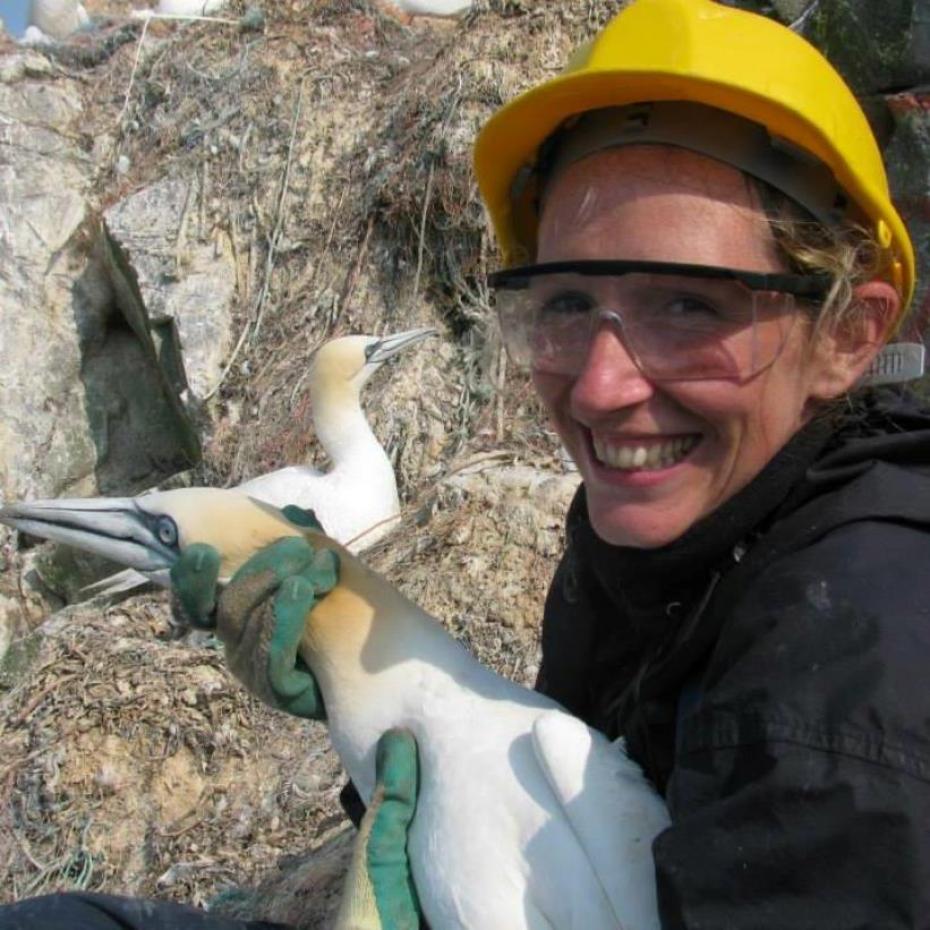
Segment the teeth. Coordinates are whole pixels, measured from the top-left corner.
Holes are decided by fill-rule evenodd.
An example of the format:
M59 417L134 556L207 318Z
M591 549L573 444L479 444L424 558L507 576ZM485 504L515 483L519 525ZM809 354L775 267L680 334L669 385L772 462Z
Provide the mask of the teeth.
M692 450L699 440L697 436L691 436L653 443L613 445L595 436L593 442L596 456L602 463L614 468L628 470L654 470L670 467L680 461Z

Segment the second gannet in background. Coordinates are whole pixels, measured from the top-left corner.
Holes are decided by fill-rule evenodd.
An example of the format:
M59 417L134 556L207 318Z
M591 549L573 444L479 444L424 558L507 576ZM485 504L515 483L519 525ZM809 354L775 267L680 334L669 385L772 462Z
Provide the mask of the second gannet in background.
M312 511L330 536L354 551L362 551L394 531L399 523L400 505L395 474L388 456L371 429L361 407L360 392L373 375L386 361L438 332L432 328L420 328L386 336L351 335L330 340L317 350L310 365L309 388L313 421L319 442L331 461L331 468L324 473L309 465L289 466L239 484L238 489L257 499L281 508L290 503ZM48 515L78 511L106 513L112 506L126 510L133 499L122 498L48 499L21 506ZM86 587L87 595L115 594L132 590L150 581L167 585L167 576L157 578L130 567ZM51 535L43 530L53 524L41 520L21 529L33 535L79 546L66 534ZM144 509L148 494L135 498Z
M195 543L211 543L221 554L221 577L228 578L256 550L283 536L305 536L314 546L335 549L339 558L339 581L307 615L300 651L322 690L332 744L365 801L374 791L376 743L392 727L408 727L417 739L420 763L420 792L407 843L413 878L426 919L432 927L451 930L658 930L652 841L670 823L665 805L620 744L612 744L546 697L500 677L480 664L431 617L342 547L322 535L289 522L282 513L235 490L181 489L99 507L56 512L27 504L0 511L0 518L18 527L85 548L150 574L166 574L183 549Z
M83 6L78 0L31 0L29 13L28 24L38 29L47 36L58 41L64 40L90 23L90 19Z
M400 509L396 478L390 459L371 429L360 403L360 392L374 373L389 359L437 332L433 328L420 328L385 337L347 336L329 341L316 352L308 378L314 428L319 441L330 460L331 468L323 473L308 465L290 466L239 484L238 490L279 508L292 504L313 511L329 536L357 551L367 548L394 530Z

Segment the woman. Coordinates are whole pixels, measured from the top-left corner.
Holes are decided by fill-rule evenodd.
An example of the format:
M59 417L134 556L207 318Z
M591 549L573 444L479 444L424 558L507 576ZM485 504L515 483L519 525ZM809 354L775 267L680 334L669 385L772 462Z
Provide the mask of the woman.
M539 688L610 736L624 735L630 751L666 795L674 823L654 845L662 926L733 928L924 926L928 923L930 698L921 684L930 653L924 557L930 556L930 420L905 399L856 389L890 335L901 330L915 281L908 233L890 202L877 147L853 96L829 65L802 40L773 22L702 0L638 0L610 23L559 78L533 89L495 115L478 139L475 164L508 269L495 277L504 338L514 357L527 364L554 426L585 479L568 518L568 547L547 598Z
M501 244L504 270L492 278L506 346L528 369L557 431L585 479L568 517L568 545L547 598L539 688L612 737L620 735L667 799L674 823L654 844L662 925L667 927L760 928L923 926L928 920L930 699L921 683L930 658L925 557L930 558L930 420L901 398L855 391L891 334L900 331L915 282L911 242L891 203L875 142L852 95L828 64L802 40L768 20L701 0L637 0L576 56L566 74L530 91L492 118L477 141L477 174ZM343 919L356 904L376 927L415 926L415 901L403 859L403 832L415 800L415 748L393 734L385 745L382 791L362 835ZM251 649L230 661L253 691L283 693ZM197 564L175 578L182 600L198 612ZM262 568L287 577L291 555L265 553ZM375 837L387 851L376 880L366 876ZM247 592L235 626L245 622L257 598ZM322 716L322 704L309 699L303 713Z

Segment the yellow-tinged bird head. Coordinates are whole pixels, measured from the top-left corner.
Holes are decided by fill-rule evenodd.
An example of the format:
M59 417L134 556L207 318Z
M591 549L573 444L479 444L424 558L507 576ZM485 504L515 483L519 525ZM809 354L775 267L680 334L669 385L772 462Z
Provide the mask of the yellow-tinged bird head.
M314 355L311 375L314 397L318 396L320 390L347 390L356 395L375 372L387 361L406 349L437 333L434 328L420 328L382 337L362 335L353 335L335 338L324 344Z
M186 488L147 494L134 498L102 498L46 500L8 506L0 510L0 521L28 534L73 546L113 560L142 573L158 583L168 586L170 569L184 549L194 543L209 543L221 554L221 580L228 580L249 557L269 543L284 536L307 535L306 529L289 521L281 511L237 491L212 488ZM321 534L315 534L328 545L342 548Z

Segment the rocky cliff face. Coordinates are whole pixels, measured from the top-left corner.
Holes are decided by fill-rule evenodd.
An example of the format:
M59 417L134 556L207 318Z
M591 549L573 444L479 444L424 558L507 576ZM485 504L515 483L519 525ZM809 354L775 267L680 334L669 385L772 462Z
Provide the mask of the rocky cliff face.
M233 2L226 23L140 24L114 18L107 27L45 51L25 51L0 37L0 251L0 494L4 500L43 496L133 493L162 482L228 485L295 461L324 463L310 428L306 373L313 349L332 335L437 325L444 337L378 377L365 399L375 429L396 464L406 516L400 532L366 556L501 672L530 683L536 668L536 618L561 545L561 520L575 486L525 384L510 377L492 334L482 276L493 259L470 171L470 144L477 126L502 101L560 66L569 51L617 9L617 2L495 2L462 23L399 22L364 0L297 0L267 5L261 20ZM82 584L107 568L49 547L30 548L4 535L0 587L0 823L3 900L58 888L90 888L216 904L231 912L321 927L344 863L344 820L335 801L342 777L321 728L275 715L254 703L228 676L213 643L176 638L162 594L67 606ZM926 15L919 3L900 3L873 23L873 4L843 0L785 3L767 9L825 46L861 90L888 149L895 184L922 246L927 234L927 122L922 90ZM100 0L90 11L120 14L127 5Z

